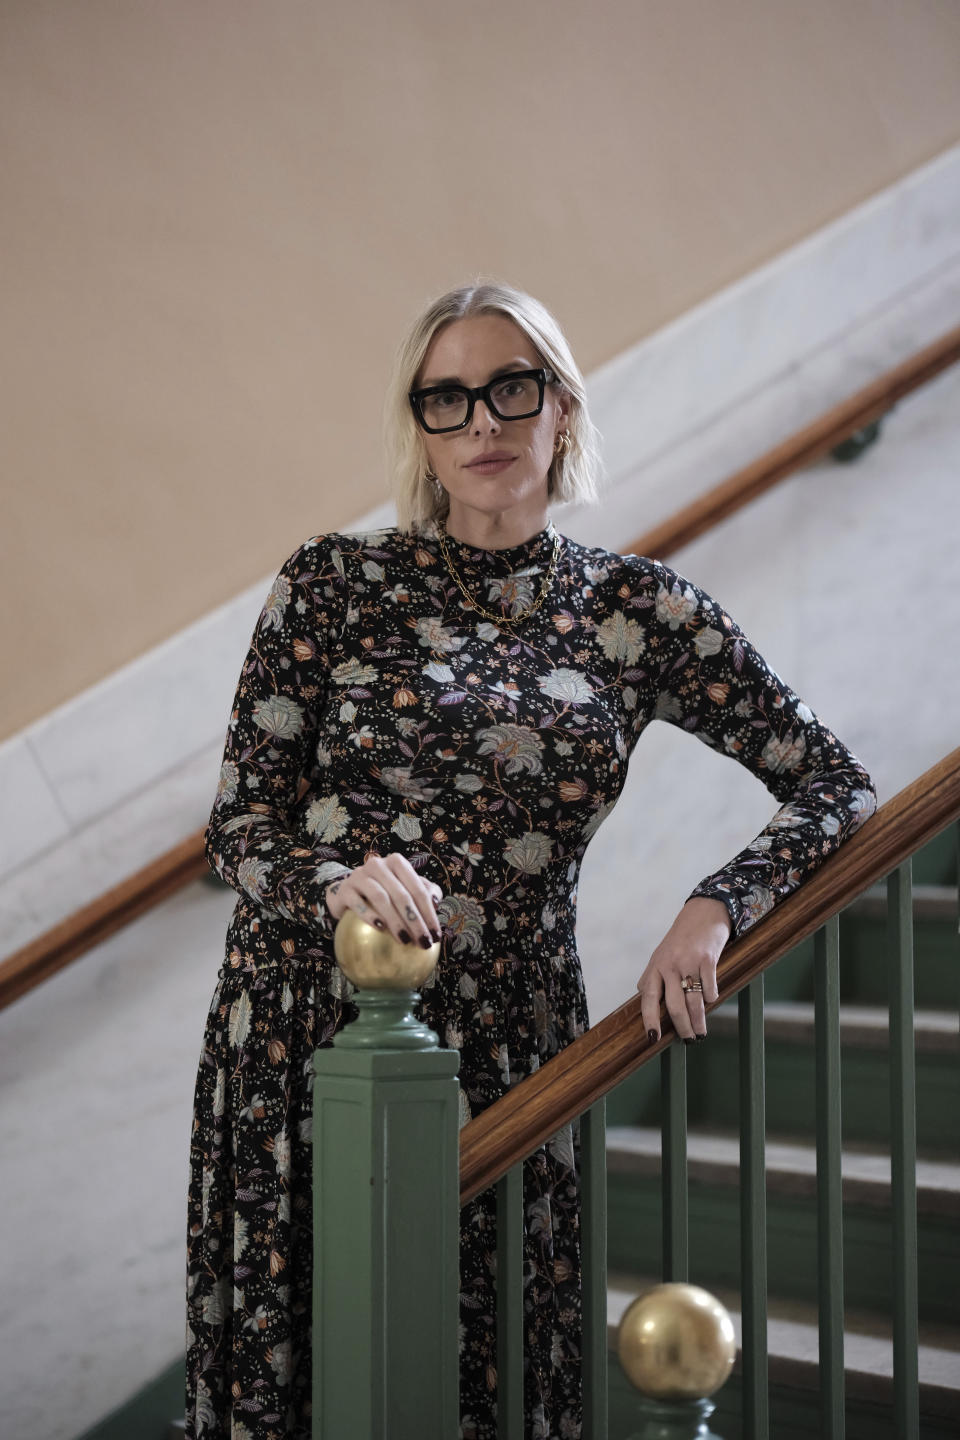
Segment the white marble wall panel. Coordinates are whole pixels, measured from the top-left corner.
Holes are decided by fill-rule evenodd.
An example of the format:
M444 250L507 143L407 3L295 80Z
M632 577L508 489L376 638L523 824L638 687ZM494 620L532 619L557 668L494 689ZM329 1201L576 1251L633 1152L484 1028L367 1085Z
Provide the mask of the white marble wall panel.
M673 563L721 601L772 664L868 767L883 803L957 746L960 686L954 634L960 621L960 368L955 367L901 403L887 419L880 441L851 466L826 461L793 476L749 507L675 555ZM636 746L622 800L593 841L584 866L580 895L578 935L592 1017L597 1020L631 994L641 970L693 885L744 846L774 812L777 803L749 773L670 726L654 723Z
M563 529L577 539L617 548L960 320L960 145L655 334L589 377L591 408L603 433L610 479L602 506L590 510L568 508L558 516ZM158 854L204 820L213 788L207 757L220 746L242 656L270 577L31 727L0 751L0 954L9 952ZM386 503L349 528L366 529L394 521L393 507Z
M192 1089L200 1050L204 1020L220 962L232 896L208 886L194 884L0 1014L0 1169L6 1178L4 1205L3 1307L0 1316L0 1396L4 1436L67 1440L94 1424L182 1352L185 1329L184 1284L187 1173Z
M269 580L251 588L30 727L30 741L69 820L75 826L90 822L145 786L157 782L207 740L223 736L242 658L269 585Z
M960 250L960 148L956 146L894 186L878 194L608 363L591 376L591 397L596 422L604 436L606 469L614 481L676 444L693 429L758 390L812 352L842 336L956 258Z
M219 739L167 774L156 785L145 787L96 821L72 831L66 841L49 848L26 865L0 879L0 934L5 955L11 953L165 852L205 824L214 795L221 754Z
M59 806L55 795L36 759L25 736L21 735L0 746L0 794L4 808L5 822L0 829L0 875L7 874L22 865L26 859L56 843L69 833L69 825Z

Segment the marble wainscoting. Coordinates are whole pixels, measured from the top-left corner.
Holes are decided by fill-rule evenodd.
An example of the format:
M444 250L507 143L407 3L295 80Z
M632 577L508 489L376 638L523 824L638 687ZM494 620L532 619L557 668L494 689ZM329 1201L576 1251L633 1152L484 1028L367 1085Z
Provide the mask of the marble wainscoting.
M206 1014L223 951L223 937L235 896L206 883L195 882L0 1014L0 1168L6 1180L4 1198L3 1306L0 1315L3 1435L14 1440L70 1440L121 1404L183 1352L186 1319L184 1298L186 1205L192 1095Z
M609 480L601 507L559 511L559 523L574 538L622 550L637 535L960 321L960 145L934 160L649 337L588 377L591 410L602 433ZM9 954L204 824L215 786L218 756L238 669L270 578L261 582L0 747L0 954ZM360 530L393 523L393 508L385 504L349 528Z
M956 747L960 714L960 676L955 635L960 614L960 367L955 367L899 404L885 421L880 441L850 466L827 460L797 474L671 558L672 565L719 599L771 664L866 765L877 785L881 804ZM654 723L638 741L621 801L590 846L580 889L578 937L593 1021L629 997L647 960L693 886L739 851L773 815L776 803L762 784L734 763L668 724Z

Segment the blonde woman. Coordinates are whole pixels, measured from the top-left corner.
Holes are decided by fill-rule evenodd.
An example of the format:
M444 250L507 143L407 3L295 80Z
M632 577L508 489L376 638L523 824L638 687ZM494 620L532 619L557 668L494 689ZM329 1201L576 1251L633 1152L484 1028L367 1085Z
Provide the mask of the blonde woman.
M577 875L586 845L619 796L632 748L652 718L665 718L733 756L766 783L783 807L753 844L696 887L639 977L645 1026L657 1038L663 1002L681 1039L703 1039L721 949L791 890L873 810L873 787L859 763L773 673L719 605L659 562L583 546L563 537L548 518L551 502L592 498L598 460L581 377L558 325L539 302L504 285L476 285L445 294L416 322L399 354L388 409L388 438L400 514L396 530L308 539L283 567L269 595L240 677L207 844L211 866L240 893L207 1026L196 1097L189 1227L188 1437L310 1435L311 1190L310 1185L311 1057L354 1013L332 954L332 926L347 907L411 945L443 940L442 960L423 994L422 1014L446 1045L459 1049L462 1118L474 1116L568 1045L589 1024L574 933ZM576 1132L568 1129L524 1165L527 1437L574 1439L581 1434L579 1211ZM461 1212L461 1433L465 1440L492 1440L496 1431L492 1197L484 1194Z

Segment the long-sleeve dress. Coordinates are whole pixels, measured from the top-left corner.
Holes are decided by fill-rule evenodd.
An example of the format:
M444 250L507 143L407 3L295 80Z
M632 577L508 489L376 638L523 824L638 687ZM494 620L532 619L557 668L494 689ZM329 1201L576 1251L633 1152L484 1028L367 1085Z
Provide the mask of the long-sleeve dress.
M187 1435L236 1440L309 1437L311 1391L311 1055L354 1015L349 986L335 965L324 888L371 853L401 852L442 890L443 957L422 998L422 1013L444 1044L460 1050L461 1119L476 1115L583 1032L588 1021L574 931L578 871L586 846L619 797L632 748L651 719L665 719L746 765L782 804L758 838L692 892L722 900L739 935L803 880L874 808L873 786L857 761L767 665L716 602L661 563L565 542L542 606L512 632L469 610L443 561L434 531L413 535L386 530L362 536L330 535L309 540L285 563L268 596L239 681L207 843L210 864L239 894L205 1031L192 1133L188 1236ZM575 1128L566 1128L524 1165L527 1440L571 1440L581 1434L578 1149ZM489 1440L495 1435L496 1338L491 1195L466 1205L461 1216L461 1436ZM554 551L552 526L521 546L489 553L449 540L454 565L472 594L492 613L520 614L536 597Z

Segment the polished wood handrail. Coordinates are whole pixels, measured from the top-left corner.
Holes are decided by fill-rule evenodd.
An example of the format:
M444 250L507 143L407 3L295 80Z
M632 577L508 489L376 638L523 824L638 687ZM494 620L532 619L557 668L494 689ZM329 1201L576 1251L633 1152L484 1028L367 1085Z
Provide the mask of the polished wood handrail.
M624 553L638 553L661 559L741 508L795 470L829 452L835 445L881 416L905 395L960 359L960 330L959 326L861 390L816 421L706 493L677 514L624 547ZM203 874L202 835L199 831L0 962L0 1010L185 884Z
M960 327L956 327L928 346L866 386L803 429L711 489L676 514L636 538L624 551L661 559L721 522L795 471L822 458L844 440L881 418L903 397L960 360Z
M883 878L953 820L960 818L960 747L898 793L793 894L723 953L718 969L719 1005L877 881ZM473 1198L671 1042L674 1030L665 1012L660 1041L650 1044L642 1019L640 996L635 995L464 1127L461 1133L461 1204Z
M165 853L9 956L0 966L0 1009L4 1008L83 954L193 880L209 873L203 850L204 830L196 832Z

